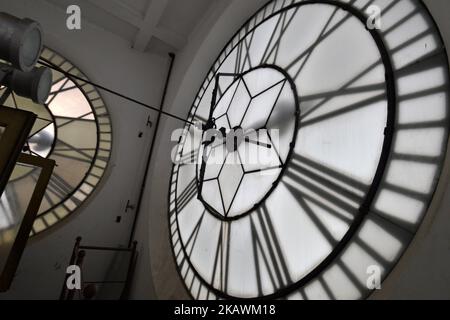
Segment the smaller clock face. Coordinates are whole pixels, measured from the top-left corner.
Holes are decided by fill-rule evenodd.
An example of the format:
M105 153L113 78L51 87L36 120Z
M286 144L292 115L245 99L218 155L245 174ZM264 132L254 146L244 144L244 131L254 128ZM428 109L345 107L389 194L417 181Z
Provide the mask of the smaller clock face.
M112 145L112 129L107 109L99 93L93 86L75 78L65 76L63 73L53 70L53 81L50 94L45 104L40 105L13 93L5 101L4 106L36 113L37 118L25 145L23 152L32 156L51 159L55 161L56 165L46 191L31 233L33 235L43 232L76 211L88 198L92 194L104 175L110 156ZM39 175L35 168L18 165L12 175L4 194L8 199L2 199L2 205L12 208L27 203L27 196ZM87 77L71 63L52 50L45 48L42 53L41 59L54 66L81 78ZM0 88L0 94L6 89Z
M199 154L204 158L197 163L203 163L199 171L199 182L201 186L200 197L210 211L221 219L226 220L234 220L244 216L261 203L270 193L276 185L294 147L298 122L299 109L295 86L289 75L276 67L267 65L250 70L242 74L224 77L218 77L216 85L227 80L229 84L213 108L212 117L217 128L226 134L215 137L214 142L205 146Z

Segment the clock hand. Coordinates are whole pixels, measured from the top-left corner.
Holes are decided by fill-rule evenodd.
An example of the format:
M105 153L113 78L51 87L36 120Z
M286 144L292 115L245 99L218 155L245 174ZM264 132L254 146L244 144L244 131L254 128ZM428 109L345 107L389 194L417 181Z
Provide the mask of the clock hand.
M257 132L262 130L266 130L268 129L261 128L256 130L251 129L243 133L244 139L244 141L248 143L252 143L269 149L272 148L272 145L267 143L264 143L257 140L259 139L254 140L250 138L250 135L253 134L257 133Z
M205 132L211 129L216 129L217 127L215 122L216 120L213 116L214 111L214 107L216 104L216 102L219 86L220 77L233 77L235 79L243 75L242 74L226 73L218 73L215 78L215 85L213 91L211 100L208 120L200 127ZM200 179L198 197L201 198L202 191L207 161L208 157L206 153L207 148L216 140L214 136L210 141L206 141L202 142L203 146L202 162L200 170L199 181ZM211 148L213 148L224 145L226 141L226 132L225 128L221 128L220 130L223 141L221 144Z
M272 145L265 143L253 140L249 139L251 138L245 137L244 141L250 143L260 146L264 147L269 149L272 148Z
M219 86L220 74L217 74L215 78L215 83L214 87L210 104L209 116L208 121L207 123L213 119L214 106L216 102L217 94Z
M205 172L206 166L206 162L205 158L207 158L207 154L206 149L207 151L207 145L204 145L202 155L202 160L201 164L199 177L198 194L198 196L199 200L202 196L202 191L204 179Z
M244 133L241 128L237 129L232 129L227 133L225 128L221 127L219 131L221 132L222 136L224 139L224 141L228 141L229 137L234 137L238 139L239 140L254 144L258 146L261 146L269 149L273 147L272 146L271 144L261 142L257 140L250 139L249 135L253 133L256 133L258 131L250 130ZM232 132L232 135L229 134Z
M232 77L236 79L237 78L241 76L243 74L225 73L217 73L215 77L215 85L213 91L210 105L209 116L207 123L203 126L203 130L205 131L209 129L215 128L215 124L214 126L210 123L216 119L213 119L214 107L216 105L217 95L219 87L219 82L221 77Z
M198 194L198 199L201 200L202 196L202 191L206 169L207 163L210 156L213 151L212 149L219 147L224 145L226 143L224 141L220 144L214 146L213 144L214 144L216 137L214 136L208 141L206 141L202 142L203 147L200 171L199 175ZM207 149L210 148L210 150Z
M203 131L203 138L206 131L217 128L215 121L216 119L213 117L214 107L216 100L219 85L219 81L221 74L216 74L215 83L211 100L208 121L200 127ZM204 178L206 169L207 156L206 151L209 146L215 141L215 136L212 136L209 141L203 141L202 144L203 145L202 160L199 177L198 195L198 199L201 200L202 196L202 191L204 182Z
M215 142L216 136L212 136L209 140L206 140L202 142L203 148L201 160L201 164L199 177L198 194L198 198L201 199L202 195L202 191L205 173L206 169L207 159L209 158L208 151L209 146ZM214 122L214 118L210 118L207 123L206 126L215 126Z

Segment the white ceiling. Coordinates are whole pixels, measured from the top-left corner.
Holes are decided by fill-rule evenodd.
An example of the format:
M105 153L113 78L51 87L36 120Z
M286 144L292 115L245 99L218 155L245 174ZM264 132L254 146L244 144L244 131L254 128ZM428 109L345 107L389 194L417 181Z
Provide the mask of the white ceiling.
M209 8L216 0L46 0L54 5L65 10L70 4L76 4L80 6L83 18L94 24L119 36L129 41L132 47L141 51L149 51L161 53L180 50L185 46L190 35L198 23L204 16Z

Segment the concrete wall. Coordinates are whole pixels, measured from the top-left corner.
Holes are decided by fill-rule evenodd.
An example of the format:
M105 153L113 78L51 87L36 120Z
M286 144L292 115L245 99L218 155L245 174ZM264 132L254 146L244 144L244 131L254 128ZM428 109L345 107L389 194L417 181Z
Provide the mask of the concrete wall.
M124 213L127 200L136 203L142 176L144 160L153 132L146 128L147 116L151 114L148 110L107 93L100 92L110 112L113 129L113 152L108 171L99 188L86 204L71 217L53 229L31 240L25 251L12 287L8 293L0 295L0 299L57 299L63 282L65 271L76 236L83 236L83 244L115 246L128 244L128 239L134 212ZM130 48L130 44L118 37L83 20L82 31L70 31L66 29L66 15L64 11L43 0L1 0L0 10L22 17L29 17L41 22L46 36L45 43L78 66L91 80L153 105L159 105L169 61L168 57L138 52ZM112 255L96 255L90 274L104 276L112 259ZM123 215L121 224L116 223L115 218L119 215ZM145 134L142 139L137 138L139 130Z
M176 128L182 127L178 122L165 119L162 124L156 148L155 159L150 167L149 179L150 183L146 192L146 199L137 234L140 242L149 244L145 259L141 260L137 270L133 291L133 298L156 298L167 299L188 297L176 270L169 244L167 198L171 168L170 152L175 143L170 141L170 134ZM410 298L450 298L450 202L449 167L447 165L432 207L415 240L395 269L384 284L383 290L374 294L372 298L377 299L391 298L395 299ZM212 63L229 39L242 24L267 1L263 0L221 0L212 8L208 18L202 22L192 36L187 47L178 56L169 93L167 110L182 116L187 115L193 99ZM425 0L426 4L437 21L445 39L448 48L450 48L450 13L448 0Z

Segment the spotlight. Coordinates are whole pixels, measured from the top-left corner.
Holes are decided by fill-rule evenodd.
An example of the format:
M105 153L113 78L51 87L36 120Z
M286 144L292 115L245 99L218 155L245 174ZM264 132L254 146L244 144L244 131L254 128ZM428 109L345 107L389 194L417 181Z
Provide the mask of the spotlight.
M0 12L0 59L4 60L11 65L0 63L0 84L9 88L19 95L30 99L39 104L43 104L47 99L51 88L52 80L52 74L50 70L46 68L35 68L43 47L42 34L42 30L40 24L30 19L20 19L6 13Z
M29 72L23 72L18 70L14 70L8 80L7 86L20 96L32 99L35 102L39 104L44 104L48 98L52 84L52 73L49 68L42 67L35 68Z
M0 58L12 64L15 68L25 72L31 71L39 58L43 47L42 30L40 24L32 20L26 18L22 19L12 16L6 13L0 12Z

